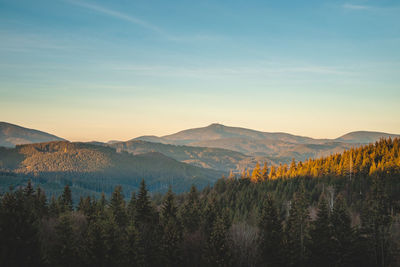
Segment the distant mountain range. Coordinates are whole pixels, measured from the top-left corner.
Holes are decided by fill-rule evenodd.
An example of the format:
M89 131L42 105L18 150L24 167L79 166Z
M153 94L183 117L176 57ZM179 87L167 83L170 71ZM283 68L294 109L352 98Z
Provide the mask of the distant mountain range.
M174 184L174 189L179 191L186 190L192 183L203 186L214 181L231 170L239 172L246 168L253 168L256 163L266 161L273 164L288 163L294 158L298 161L339 153L347 149L376 141L381 138L400 137L400 135L365 131L349 133L335 139L317 139L285 133L270 133L235 127L230 127L219 124L212 124L206 127L191 129L165 136L143 136L124 142L119 141L78 143L70 143L59 137L43 132L3 122L0 122L0 146L8 148L0 148L0 172L10 172L14 175L31 176L46 180L46 184L71 182L82 190L96 191L108 190L117 184L124 184L126 188L134 190L140 180L145 177L152 191L164 191L169 184Z
M263 132L242 128L225 126L220 124L212 124L206 127L185 130L174 134L161 137L151 136L141 136L132 140L139 140L167 144L193 146L196 147L205 147L220 148L238 152L251 156L260 156L265 157L274 162L288 163L293 158L304 161L305 159L326 156L333 153L338 153L350 148L377 141L381 138L396 137L400 137L400 135L375 132L370 132L362 131L349 133L338 138L334 139L316 139L308 137L292 135L287 133L273 133Z
M4 122L0 122L0 146L7 147L14 147L19 144L27 144L44 142L57 141L65 141L65 139L40 131L32 129L25 128L20 126Z

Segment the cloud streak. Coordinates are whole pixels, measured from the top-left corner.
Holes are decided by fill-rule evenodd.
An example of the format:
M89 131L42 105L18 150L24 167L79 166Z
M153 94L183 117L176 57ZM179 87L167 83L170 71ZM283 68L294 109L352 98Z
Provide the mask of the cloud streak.
M343 5L343 8L353 10L363 10L370 9L370 7L368 6L362 5L358 5L347 3Z
M85 2L80 1L68 0L67 2L71 3L71 4L91 10L117 19L126 21L135 24L163 35L166 35L166 33L158 27L141 19L137 18L133 16L129 15L110 9L97 5Z
M357 74L352 70L344 69L340 69L332 67L320 66L293 66L279 67L275 66L267 67L229 67L215 68L187 67L167 66L157 65L159 66L133 65L125 65L124 64L107 67L114 71L122 71L131 72L132 74L150 76L166 76L189 77L195 78L218 77L258 76L283 76L291 74L302 74L300 73L319 75L353 75Z
M106 8L102 6L86 2L73 0L66 0L67 2L76 6L84 8L116 19L134 24L143 28L151 31L161 36L170 41L182 42L203 41L217 40L221 40L221 36L206 35L202 34L198 34L191 36L176 36L169 33L160 27L149 22L131 15L126 14L112 9Z

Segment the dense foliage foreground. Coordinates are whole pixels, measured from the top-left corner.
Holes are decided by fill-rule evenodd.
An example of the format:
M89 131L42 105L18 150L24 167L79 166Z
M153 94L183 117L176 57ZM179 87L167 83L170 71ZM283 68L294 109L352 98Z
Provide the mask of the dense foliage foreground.
M289 175L263 179L252 179L258 175L238 177L222 178L212 187L207 187L199 192L193 186L189 193L176 195L170 190L161 198L151 198L143 180L139 190L126 201L122 187L117 186L110 198L82 197L78 203L72 203L70 186L66 186L62 195L48 199L42 189L34 186L29 182L25 187L10 191L1 196L0 215L0 266L7 266L399 266L399 244L400 236L399 217L400 185L398 139L394 144L391 140L378 143L368 148L370 152L361 153L359 169L366 164L370 165L366 172L355 172L350 176L342 170L334 168L335 162L344 166L348 165L343 158L357 159L357 149L354 156L333 156L331 161L318 160L295 166L295 171L310 169L310 173L294 176ZM332 166L322 175L318 174L323 165ZM363 164L364 158L372 158L373 162Z

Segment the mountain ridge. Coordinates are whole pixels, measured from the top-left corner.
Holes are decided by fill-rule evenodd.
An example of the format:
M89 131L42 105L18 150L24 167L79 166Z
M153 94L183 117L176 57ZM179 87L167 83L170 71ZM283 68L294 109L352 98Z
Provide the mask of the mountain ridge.
M0 122L0 146L9 147L15 147L16 145L25 144L45 142L54 141L67 141L64 139L59 137L39 130L27 128L17 125L5 122Z
M178 161L200 167L228 172L229 170L240 171L246 168L252 168L256 163L267 161L274 164L289 163L293 158L297 161L303 161L309 158L315 158L341 152L352 147L358 147L363 144L375 142L381 138L400 137L400 135L369 131L356 131L348 133L334 139L318 139L281 132L265 132L239 127L232 127L214 123L209 126L183 130L172 134L159 137L152 135L142 136L126 141L113 140L106 142L91 141L86 143L101 146L112 147L120 151L125 151L135 155L150 152L159 152ZM46 141L56 139L64 139L39 131L10 124L2 123L32 133L40 133ZM4 133L0 138L0 145L8 147L13 147L12 143L4 144L6 139ZM37 139L32 139L24 142L32 142ZM8 133L8 137L13 135Z
M289 163L293 157L298 161L303 161L309 158L313 158L323 156L327 156L333 153L337 153L350 148L377 141L381 138L396 137L400 137L400 135L368 131L361 131L351 132L334 139L318 139L279 132L263 132L244 128L225 126L221 124L212 124L208 126L184 130L176 133L159 137L153 136L144 136L132 139L130 140L141 140L149 142L155 142L164 144L181 145L196 147L201 147L220 148L238 152L250 156L258 156L272 159L276 162Z
M140 136L127 141L138 140L142 140L152 142L172 143L177 142L174 144L197 142L205 140L218 140L226 138L234 138L232 137L240 138L257 139L282 140L289 142L297 141L297 143L307 141L307 143L322 143L327 142L342 141L344 142L350 138L359 135L371 135L376 138L371 138L362 142L355 142L358 143L370 143L370 140L379 140L379 137L400 137L400 134L384 133L386 132L368 131L364 130L348 132L336 138L314 138L300 135L296 135L284 132L266 132L240 127L225 126L225 125L214 123L207 126L188 129L179 131L175 133L162 136L148 135ZM195 137L205 133L212 133L204 137L205 136ZM223 133L227 134L224 136L217 136Z

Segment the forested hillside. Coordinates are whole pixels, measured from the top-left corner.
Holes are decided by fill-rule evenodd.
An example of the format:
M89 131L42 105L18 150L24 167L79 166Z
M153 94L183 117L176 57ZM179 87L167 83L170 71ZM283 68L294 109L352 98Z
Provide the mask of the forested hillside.
M58 198L46 196L43 190L31 184L2 195L0 208L1 266L23 266L27 265L46 266L399 266L400 214L400 203L399 140L380 140L375 144L329 157L297 164L293 175L287 172L282 175L264 179L231 176L217 181L213 187L207 187L199 191L193 186L189 193L176 195L170 190L161 198L150 199L144 180L137 192L132 194L129 200L124 199L124 188L117 186L109 199L103 195L99 198L82 197L79 202L72 202L70 186L66 186ZM340 169L320 173L301 169L319 169L326 165ZM361 171L363 163L371 160L368 171ZM352 160L362 154L360 168ZM350 168L352 174L342 171L347 169L346 160L351 164Z
M227 172L230 170L240 170L249 167L254 167L257 161L271 161L268 158L259 156L259 157L245 155L239 152L220 148L196 147L156 143L138 140L133 140L131 141L114 143L107 145L121 151L126 151L133 154L140 154L152 152L158 152L182 162L201 167Z
M264 167L261 171L259 163L255 169L246 171L242 174L241 178L250 178L254 181L260 181L268 179L302 177L314 177L339 176L357 177L377 174L388 175L400 174L400 139L396 138L395 139L387 138L368 145L357 148L353 148L342 153L338 153L330 156L317 159L310 159L304 162L297 162L293 159L290 165L285 164L275 165Z
M141 179L145 178L151 191L166 191L169 185L173 185L177 192L187 191L192 184L202 187L215 182L224 173L182 163L158 153L148 153L134 156L126 152L117 153L113 148L81 143L72 143L63 141L25 145L20 145L13 149L9 148L0 148L0 170L4 170L0 174L1 191L8 190L8 184L19 185L21 181L27 181L29 176L36 183L41 184L49 193L61 193L65 184L71 185L77 192L89 195L104 192L109 195L117 184L123 185L128 195L139 186Z

